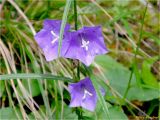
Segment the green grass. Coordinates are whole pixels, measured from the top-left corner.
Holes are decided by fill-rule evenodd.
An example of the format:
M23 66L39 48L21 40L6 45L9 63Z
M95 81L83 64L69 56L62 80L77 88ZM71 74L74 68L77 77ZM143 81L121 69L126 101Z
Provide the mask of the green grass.
M75 9L75 1L69 0L48 0L38 2L34 0L5 0L0 1L1 8L0 17L1 15L0 24L0 108L0 119L60 119L108 119L112 120L121 119L126 119L151 118L158 117L159 113L159 79L160 75L159 62L159 35L158 16L159 18L158 4L156 0L147 0L146 4L143 0L120 0L113 1L109 0L86 1L78 0L76 1L77 9ZM60 34L59 54L63 37L63 33L66 22L70 24L73 29L79 29L84 26L90 26L101 25L103 29L103 33L106 45L110 52L107 55L97 56L93 64L89 68L78 62L78 68L73 63L73 61L62 58L49 62L45 60L42 50L38 46L34 39L34 35L42 28L43 22L45 18L52 19L61 19L63 24L62 23ZM96 109L93 113L81 108L71 108L68 106L70 99L67 87L69 83L77 82L77 77L82 79L86 76L90 76L97 92L98 96L98 100ZM99 91L99 86L103 86L106 91L106 95L103 97Z

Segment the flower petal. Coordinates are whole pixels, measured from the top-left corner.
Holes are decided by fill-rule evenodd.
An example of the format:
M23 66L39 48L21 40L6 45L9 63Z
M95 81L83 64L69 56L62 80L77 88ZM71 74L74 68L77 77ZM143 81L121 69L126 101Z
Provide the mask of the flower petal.
M89 97L85 99L85 100L81 102L81 106L86 109L90 111L94 111L95 109L97 100L96 95Z
M53 30L58 33L60 32L61 25L62 21L60 20L56 20L46 19L45 21L44 19L43 28L44 29L49 30L47 31ZM69 31L70 27L70 25L68 24L66 24L64 31Z
M80 85L75 83L76 84L70 84L68 88L69 88L69 90L71 97L71 101L69 106L72 107L77 107L81 106L81 103L80 98L82 98L83 94L82 90Z

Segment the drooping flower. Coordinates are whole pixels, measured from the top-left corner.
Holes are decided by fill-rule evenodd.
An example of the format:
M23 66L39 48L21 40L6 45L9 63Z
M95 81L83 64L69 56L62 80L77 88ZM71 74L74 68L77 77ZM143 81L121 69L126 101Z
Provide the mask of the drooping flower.
M80 106L90 111L94 111L94 110L96 106L97 99L97 95L94 87L90 79L91 78L86 77L86 78L77 83L73 83L69 85L69 90L71 97L70 107L80 107ZM105 92L103 88L103 90L102 95L106 94L103 92Z
M43 29L38 32L35 36L35 39L38 44L43 51L46 59L48 61L50 61L54 59L58 58L58 43L60 31L61 23L62 23L61 20L55 20L45 19L43 25ZM70 38L70 33L68 32L70 28L70 25L68 24L66 24L64 31L64 35L63 37L61 51L60 55L63 57L69 45L68 39L69 40Z
M98 55L107 53L108 51L105 45L101 29L100 25L95 27L84 27L81 29L75 32L72 32L71 35L72 36L70 40L70 44L67 51L66 50L65 57L68 58L77 59L84 63L85 65L89 66L92 62L93 61L95 56Z

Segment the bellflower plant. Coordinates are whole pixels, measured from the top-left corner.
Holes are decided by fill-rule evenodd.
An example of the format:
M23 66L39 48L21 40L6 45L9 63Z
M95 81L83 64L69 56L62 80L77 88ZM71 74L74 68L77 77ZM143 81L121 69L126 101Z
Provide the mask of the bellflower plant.
M75 59L77 59L82 62L87 66L89 66L92 62L93 61L95 56L98 55L107 53L108 51L105 45L102 33L101 28L100 26L90 27L84 27L81 29L74 32L69 32L70 28L70 24L66 24L64 31L64 34L62 42L61 51L61 57ZM38 32L35 36L36 41L42 50L43 50L46 60L49 61L53 60L58 58L58 46L60 30L61 25L62 21L60 20L52 20L46 19L43 24L43 29ZM97 95L94 87L90 79L88 77L76 83L73 83L69 85L69 91L71 96L71 100L70 107L78 107L80 106L90 111L94 111L94 110L96 106L97 99ZM100 88L102 94L104 97L105 92L103 88Z
M68 88L69 88L69 90L71 97L70 107L80 107L80 106L90 111L94 111L94 110L96 106L97 99L97 95L94 87L90 79L91 78L86 77L86 78L82 80L77 83L74 83L70 84ZM105 92L103 88L101 91L103 96L104 96Z
M58 43L60 31L61 23L63 21L59 20L53 20L45 19L43 25L43 29L38 32L35 36L35 39L38 44L43 51L46 59L48 61L50 61L58 58ZM69 45L68 39L69 40L70 38L70 33L67 31L70 29L70 25L68 24L66 24L64 31L64 36L62 42L61 52L61 56L63 57Z
M101 29L100 25L95 27L84 27L81 29L75 32L72 32L71 35L72 36L70 40L70 44L67 51L65 55L65 57L75 59L77 59L84 63L87 66L89 66L92 62L93 61L95 56L98 55L107 53L108 51L105 45Z

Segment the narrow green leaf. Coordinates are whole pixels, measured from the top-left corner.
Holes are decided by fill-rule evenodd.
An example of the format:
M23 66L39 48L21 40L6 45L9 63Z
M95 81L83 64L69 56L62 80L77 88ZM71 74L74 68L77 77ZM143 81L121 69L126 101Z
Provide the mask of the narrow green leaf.
M3 93L5 90L5 86L4 81L0 81L0 97L2 97Z
M61 50L62 41L63 37L64 29L67 21L67 17L69 12L69 10L71 3L73 0L67 0L67 1L64 11L62 21L60 32L59 42L58 47L58 56L60 56Z
M106 118L109 120L110 120L109 112L108 107L105 101L105 100L102 95L99 89L99 86L97 80L95 76L92 75L90 76L93 84L96 90L97 95L102 108L103 108L104 113L106 114Z
M51 74L42 74L28 73L29 74L25 73L20 73L18 74L10 74L0 75L0 80L4 80L15 79L40 79L38 80L45 79L55 80L68 81L72 81L72 79L70 78L65 77L55 76Z

